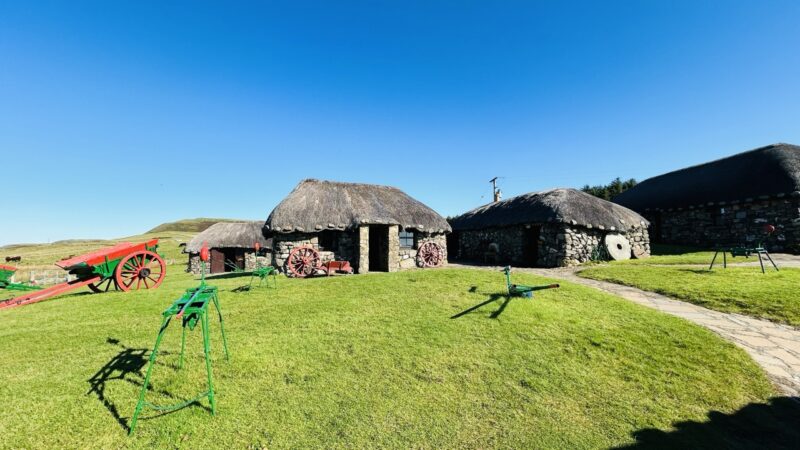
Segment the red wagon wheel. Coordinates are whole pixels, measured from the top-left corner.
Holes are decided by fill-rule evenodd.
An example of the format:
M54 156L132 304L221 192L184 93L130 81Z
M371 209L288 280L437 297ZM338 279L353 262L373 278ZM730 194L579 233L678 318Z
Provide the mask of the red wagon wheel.
M89 284L88 287L95 293L102 293L107 292L113 288L113 290L119 290L119 286L117 282L115 277L109 277L98 282Z
M122 259L118 265L115 272L115 281L117 285L122 291L156 288L160 285L164 278L166 273L166 265L161 257L156 253L149 251L143 251L131 254Z
M286 262L287 269L295 276L301 278L311 275L320 267L320 257L317 251L310 247L298 247L291 251Z
M444 252L441 246L433 242L426 242L420 246L417 252L417 262L419 266L425 268L434 267L438 267L442 265L444 261Z

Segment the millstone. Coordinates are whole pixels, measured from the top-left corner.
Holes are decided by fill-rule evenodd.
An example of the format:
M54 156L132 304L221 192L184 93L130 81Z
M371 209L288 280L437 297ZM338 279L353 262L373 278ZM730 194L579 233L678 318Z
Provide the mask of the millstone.
M631 258L631 246L627 239L622 234L607 234L604 239L605 244L609 255L613 260L627 260Z

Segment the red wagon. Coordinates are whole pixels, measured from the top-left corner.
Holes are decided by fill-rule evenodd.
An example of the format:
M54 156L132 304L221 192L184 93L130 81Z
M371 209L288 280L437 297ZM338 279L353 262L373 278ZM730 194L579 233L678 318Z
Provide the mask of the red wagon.
M166 274L166 265L163 259L157 252L158 238L138 244L126 242L85 254L59 261L55 264L75 276L74 280L62 283L34 292L0 302L0 309L33 303L47 299L87 285L95 293L106 292L112 289L125 291L143 289L157 288L162 282Z

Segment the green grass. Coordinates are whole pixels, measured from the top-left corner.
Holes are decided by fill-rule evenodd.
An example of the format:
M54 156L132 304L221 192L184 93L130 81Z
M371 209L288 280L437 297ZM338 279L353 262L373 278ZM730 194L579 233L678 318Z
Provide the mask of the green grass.
M97 295L79 294L0 312L0 399L0 448L283 448L312 447L339 448L412 447L599 448L636 443L634 436L677 435L689 447L710 438L718 443L722 433L707 421L709 412L734 418L742 408L764 407L775 392L760 369L739 349L700 327L582 286L563 284L561 289L540 292L533 301L516 298L505 304L503 275L483 270L450 269L301 280L279 279L278 290L264 288L244 293L231 292L247 278L226 278L212 281L220 287L232 360L223 361L218 333L212 336L219 415L213 417L199 405L161 416L148 412L131 438L125 434L144 374L146 351L152 346L163 309L196 282L176 264L159 290ZM199 332L190 334L187 368L175 371L180 339L178 328L171 328L154 373L150 401L169 404L205 389ZM454 320L450 317L495 295L496 301ZM672 429L675 423L697 423L689 437ZM545 283L545 279L517 273L516 283ZM766 444L777 442L779 432L755 436Z
M800 284L800 269L784 268L777 272L770 269L766 274L762 274L759 267L730 267L726 269L716 268L712 271L703 268L685 267L610 265L604 265L589 268L579 273L583 277L631 286L685 300L718 311L739 313L793 325L800 326L800 296L797 291Z
M610 264L619 265L661 265L710 264L714 251L692 247L658 244L651 244L651 257L643 259L633 259L622 261L614 261Z

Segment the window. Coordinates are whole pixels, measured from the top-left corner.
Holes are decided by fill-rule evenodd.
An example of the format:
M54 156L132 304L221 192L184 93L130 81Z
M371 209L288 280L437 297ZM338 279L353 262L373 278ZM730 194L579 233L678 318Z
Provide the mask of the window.
M410 231L399 231L399 239L400 247L409 248L414 248L414 233Z
M328 230L324 230L319 235L319 246L324 250L335 251L338 241L336 231Z

